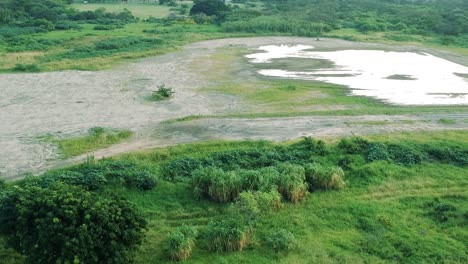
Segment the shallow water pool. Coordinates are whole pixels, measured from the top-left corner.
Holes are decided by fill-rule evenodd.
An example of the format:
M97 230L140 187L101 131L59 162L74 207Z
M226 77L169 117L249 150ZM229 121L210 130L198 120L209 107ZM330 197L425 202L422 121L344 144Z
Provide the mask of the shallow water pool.
M292 61L296 58L331 61L330 67L320 68L311 68L310 70L296 71L266 67L258 71L260 75L275 77L321 81L348 86L351 90L351 95L368 96L390 103L404 105L463 105L468 104L468 67L437 57L427 53L401 52L374 50L349 50L327 51L314 51L314 46L298 45L291 46L281 45L260 46L260 51L246 56L251 62L266 66L279 59L283 60L288 58Z

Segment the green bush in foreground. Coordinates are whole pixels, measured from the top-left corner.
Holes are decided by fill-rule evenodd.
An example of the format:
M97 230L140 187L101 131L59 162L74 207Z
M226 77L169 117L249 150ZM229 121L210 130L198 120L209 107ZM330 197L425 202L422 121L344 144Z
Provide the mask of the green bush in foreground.
M223 252L238 251L242 251L247 244L252 231L250 226L240 219L232 216L221 220L216 220L209 223L206 229L205 233L205 237L208 247L209 251Z
M293 234L290 232L284 229L277 229L268 234L265 239L267 245L271 248L277 253L282 252L287 253L297 248L297 242Z
M310 164L306 165L305 169L306 177L308 183L311 190L323 189L326 190L332 189L336 190L343 189L346 185L344 178L344 174L343 170L339 167L331 166L327 166L314 163L315 164Z
M172 89L167 87L163 84L161 85L159 85L157 90L152 92L150 99L153 101L158 101L166 99L170 97L175 93Z
M132 261L136 250L143 240L146 222L133 206L124 199L116 197L108 199L86 191L81 188L62 184L58 184L45 188L34 186L27 186L13 190L2 197L0 201L0 233L7 236L9 245L26 256L29 263L128 263Z
M195 244L195 240L197 233L196 229L194 227L186 226L184 225L176 229L170 234L166 240L166 245L167 249L166 249L171 259L175 261L181 261L185 260L189 258L192 252L193 248Z

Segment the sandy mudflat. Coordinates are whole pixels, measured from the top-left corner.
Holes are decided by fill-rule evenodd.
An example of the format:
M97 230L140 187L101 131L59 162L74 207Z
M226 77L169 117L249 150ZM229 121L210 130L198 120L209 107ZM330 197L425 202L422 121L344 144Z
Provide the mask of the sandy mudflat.
M358 129L349 124L349 117L324 117L249 119L203 119L171 124L158 124L162 121L191 115L210 115L225 114L242 105L240 101L232 97L214 93L201 93L196 90L209 85L207 77L201 74L203 69L194 70L191 63L212 53L218 48L229 46L241 46L253 49L262 45L281 44L298 44L311 45L321 50L357 48L417 51L422 49L407 47L394 47L372 44L365 44L329 39L318 41L308 38L264 37L258 38L227 39L199 42L187 46L182 50L161 56L144 59L111 70L95 72L71 71L30 74L0 74L0 149L0 175L4 178L16 178L27 172L37 173L54 166L71 162L59 160L55 147L41 142L37 137L50 133L59 136L67 137L83 134L90 128L96 126L112 128L130 129L137 134L131 141L96 153L106 156L132 150L209 139L257 139L261 138L279 140L292 138L307 134L315 134L348 135ZM368 118L375 120L398 119L419 119L427 121L403 125L397 122L390 123L377 130L370 125L358 130L364 133L375 133L381 130L390 131L444 129L448 128L467 129L468 112L450 115L439 115L392 117L383 116L361 117L353 117L357 120ZM144 98L162 82L175 90L175 96L169 102L147 102ZM444 52L430 51L434 55L440 56L460 64L468 65L468 58ZM447 127L435 122L440 118L449 118L460 121L453 126Z

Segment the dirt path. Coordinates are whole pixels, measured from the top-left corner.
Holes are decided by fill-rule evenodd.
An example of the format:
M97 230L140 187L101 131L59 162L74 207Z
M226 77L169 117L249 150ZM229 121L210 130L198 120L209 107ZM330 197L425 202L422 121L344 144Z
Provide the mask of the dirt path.
M253 119L204 119L162 125L161 121L192 115L221 115L230 113L244 104L236 98L214 93L201 93L196 91L209 85L201 64L201 69L193 70L193 63L201 58L208 56L221 47L232 46L255 48L261 45L278 44L310 44L320 49L339 49L364 48L385 49L390 47L383 45L358 43L329 39L318 41L307 38L265 37L267 38L227 39L200 42L192 44L177 52L138 61L112 70L96 72L70 71L33 74L8 74L0 75L0 125L0 177L9 179L19 177L26 172L38 173L48 168L77 161L84 157L80 157L67 161L58 160L57 152L54 146L42 143L37 137L50 133L65 137L78 135L95 126L135 130L137 135L132 141L103 150L94 152L97 157L121 153L132 150L212 139L262 139L282 140L307 135L348 135L352 133L370 133L409 130L468 129L466 114L443 116L456 121L456 125L446 126L435 122L442 117L436 115L420 117L430 121L407 124L389 122L382 126L362 125L351 124L350 117L320 117ZM147 102L144 98L162 82L175 90L175 97L168 102L158 103ZM432 51L433 54L444 57L464 65L468 65L467 58L444 52ZM398 118L413 119L421 118L416 116L395 117L381 116L368 116L364 117L353 117L352 120L382 120ZM421 48L403 47L392 47L393 50L421 50Z

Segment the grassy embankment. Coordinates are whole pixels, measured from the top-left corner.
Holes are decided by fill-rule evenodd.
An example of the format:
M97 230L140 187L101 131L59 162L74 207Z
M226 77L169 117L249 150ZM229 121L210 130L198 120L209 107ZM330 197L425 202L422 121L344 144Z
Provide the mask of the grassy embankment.
M43 142L51 143L57 145L60 154L62 158L67 158L91 152L98 149L104 148L113 144L119 143L129 138L133 135L133 132L128 130L118 130L106 129L98 127L89 129L87 134L79 137L63 138L59 138L52 135L48 135L40 138Z
M149 222L149 228L146 240L137 255L136 263L170 263L169 257L164 250L164 241L174 229L184 224L195 227L200 235L195 240L195 246L188 263L269 263L273 260L278 263L335 263L339 262L358 263L391 263L403 261L409 263L439 263L444 261L454 263L466 263L468 256L466 245L468 241L467 225L468 199L466 172L468 157L468 131L441 132L407 133L369 136L371 142L385 142L391 156L381 149L382 144L372 144L364 151L331 138L327 139L326 151L306 141L276 144L264 141L234 142L216 142L185 145L125 155L94 165L98 172L119 175L126 172L117 164L126 164L127 169L148 172L158 179L155 189L144 191L115 184L107 184L99 191L102 195L117 193L127 198L143 211ZM195 198L190 174L198 162L214 161L219 168L245 168L260 160L245 160L246 153L264 155L281 154L275 157L297 164L312 163L328 166L341 166L345 172L346 188L339 190L312 190L296 204L289 202L284 197L280 207L258 215L252 233L248 235L247 244L242 252L216 253L208 251L210 242L205 236L211 220L229 217L228 203L210 201L216 194ZM279 228L291 232L298 246L289 252L275 252L266 241L269 236ZM3 248L0 254L5 263L22 263L19 254ZM186 172L179 178L171 178L179 172ZM68 170L80 171L83 165Z

